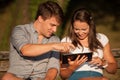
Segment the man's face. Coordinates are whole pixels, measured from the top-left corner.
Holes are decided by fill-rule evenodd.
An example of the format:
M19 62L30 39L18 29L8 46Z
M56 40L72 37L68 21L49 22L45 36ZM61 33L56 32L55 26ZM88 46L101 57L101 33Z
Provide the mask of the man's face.
M49 37L57 31L57 27L61 24L57 22L56 17L51 17L51 18L44 20L41 21L41 23L40 34L45 37Z

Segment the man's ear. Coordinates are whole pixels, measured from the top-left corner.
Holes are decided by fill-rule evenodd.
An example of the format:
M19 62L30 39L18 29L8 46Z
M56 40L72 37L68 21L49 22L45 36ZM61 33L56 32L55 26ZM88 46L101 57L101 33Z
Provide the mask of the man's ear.
M39 22L41 22L45 20L41 17L43 16L39 16L38 18Z

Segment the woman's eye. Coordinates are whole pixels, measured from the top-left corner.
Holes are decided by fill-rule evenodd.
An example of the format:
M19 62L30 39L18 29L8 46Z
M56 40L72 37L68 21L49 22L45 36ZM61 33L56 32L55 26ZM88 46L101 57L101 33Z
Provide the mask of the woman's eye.
M74 30L78 30L80 29L76 29Z

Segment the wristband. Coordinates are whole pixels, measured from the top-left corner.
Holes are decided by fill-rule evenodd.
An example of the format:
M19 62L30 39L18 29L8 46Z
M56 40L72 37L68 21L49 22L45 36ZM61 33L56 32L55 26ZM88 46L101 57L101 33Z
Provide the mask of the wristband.
M108 63L105 59L105 65L101 66L104 68L108 67Z

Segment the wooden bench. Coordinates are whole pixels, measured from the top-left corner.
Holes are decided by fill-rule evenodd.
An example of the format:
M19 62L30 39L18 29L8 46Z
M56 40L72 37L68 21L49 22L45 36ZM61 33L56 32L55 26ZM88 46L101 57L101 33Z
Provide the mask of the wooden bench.
M3 77L3 75L7 70L9 66L9 51L0 51L0 79L2 75ZM120 78L119 74L120 76L120 49L112 49L113 54L118 64L118 73L117 71L116 76L108 74L105 72L104 71L105 76L112 78L114 79L110 79L113 80L119 80ZM114 77L115 77L116 78L114 78ZM119 79L116 79L117 78Z
M120 49L112 49L112 52L118 64L118 69L120 69Z
M0 51L0 79L7 70L9 66L9 51Z

